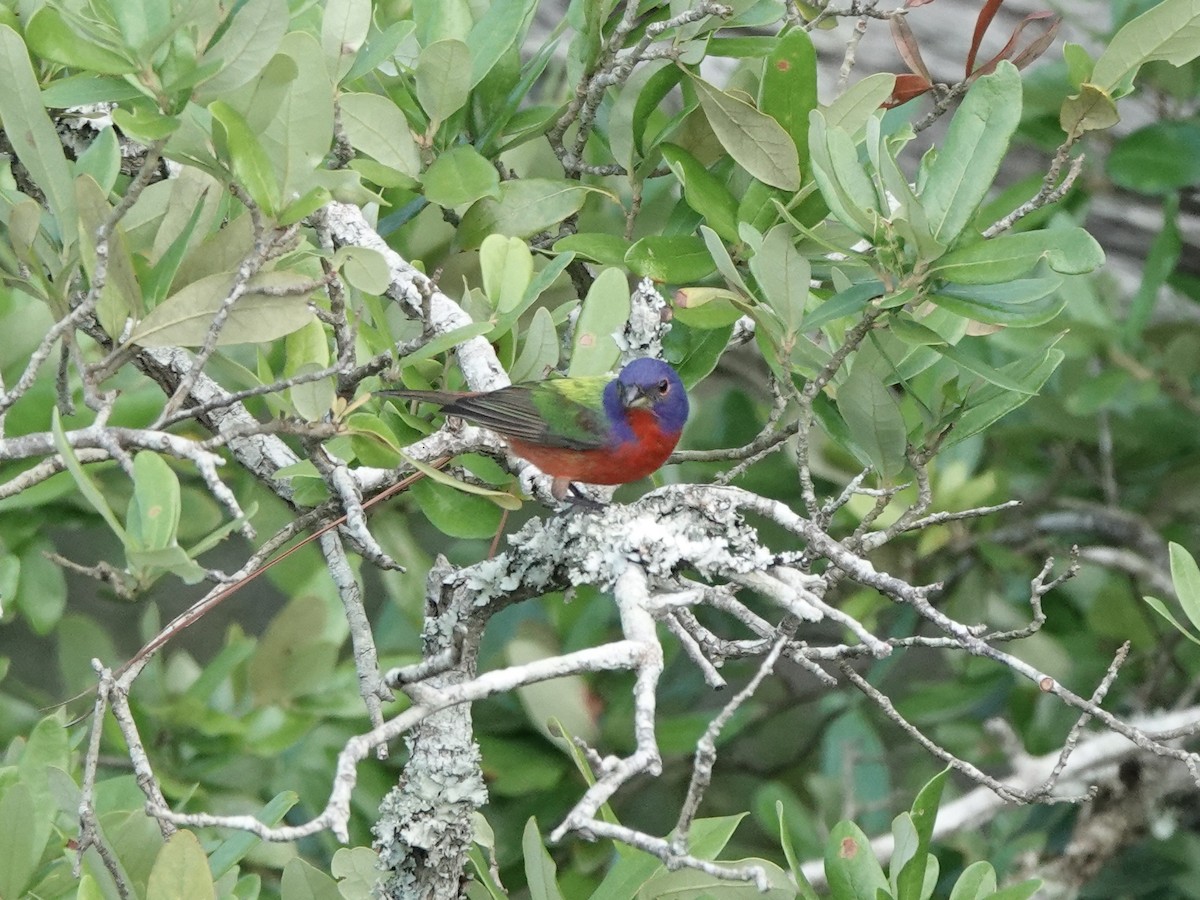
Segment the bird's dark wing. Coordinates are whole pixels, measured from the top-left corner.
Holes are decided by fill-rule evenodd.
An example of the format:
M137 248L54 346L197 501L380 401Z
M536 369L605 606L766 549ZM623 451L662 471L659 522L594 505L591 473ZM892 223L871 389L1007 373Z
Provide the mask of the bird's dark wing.
M540 384L532 385L519 384L484 393L466 393L398 390L378 393L409 398L439 404L445 413L457 416L505 436L544 446L580 450L597 449L604 446L607 428L603 412L561 396L547 397ZM553 401L552 415L557 425L551 425L544 411L549 400Z

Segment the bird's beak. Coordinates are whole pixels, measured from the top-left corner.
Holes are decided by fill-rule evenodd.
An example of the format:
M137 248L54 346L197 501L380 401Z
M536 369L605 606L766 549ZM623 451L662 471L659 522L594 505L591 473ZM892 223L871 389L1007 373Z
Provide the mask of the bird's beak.
M651 406L650 399L640 385L624 385L622 397L625 408L643 408Z

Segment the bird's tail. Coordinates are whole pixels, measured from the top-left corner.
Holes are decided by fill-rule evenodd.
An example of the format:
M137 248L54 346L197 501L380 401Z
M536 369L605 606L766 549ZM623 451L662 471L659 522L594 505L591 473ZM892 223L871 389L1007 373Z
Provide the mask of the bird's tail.
M372 395L404 398L437 404L441 406L447 406L465 397L475 396L475 392L457 392L453 391L397 389L372 391Z

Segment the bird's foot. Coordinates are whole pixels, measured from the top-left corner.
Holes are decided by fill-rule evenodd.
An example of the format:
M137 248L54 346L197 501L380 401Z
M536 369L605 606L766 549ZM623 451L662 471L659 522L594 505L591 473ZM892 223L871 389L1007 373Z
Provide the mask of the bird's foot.
M580 511L591 512L598 512L604 510L608 504L596 500L588 496L581 491L576 484L572 483L569 486L569 494L561 498L570 504L571 509Z

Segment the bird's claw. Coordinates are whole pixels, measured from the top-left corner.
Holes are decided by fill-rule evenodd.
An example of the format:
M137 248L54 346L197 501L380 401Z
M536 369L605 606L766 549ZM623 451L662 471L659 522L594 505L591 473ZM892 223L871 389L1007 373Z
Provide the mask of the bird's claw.
M569 487L569 495L563 498L570 505L570 509L579 511L594 512L599 512L605 509L608 504L596 500L588 496L581 491L576 484L571 483Z

